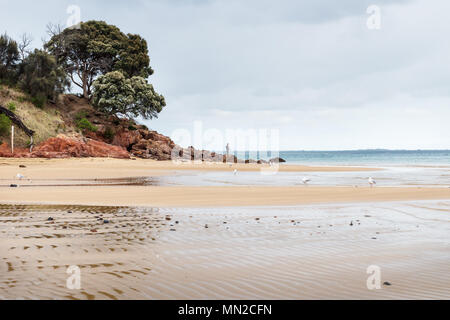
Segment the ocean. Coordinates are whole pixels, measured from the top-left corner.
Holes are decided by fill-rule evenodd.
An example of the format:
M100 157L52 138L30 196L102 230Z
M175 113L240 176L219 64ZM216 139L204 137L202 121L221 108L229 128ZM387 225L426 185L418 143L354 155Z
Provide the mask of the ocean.
M288 162L288 164L301 164L334 165L387 165L407 165L450 165L450 150L350 150L348 151L280 151L279 156ZM263 153L251 152L238 152L234 154L243 159L258 159L258 154L260 159L268 160L272 157L277 156L276 152Z

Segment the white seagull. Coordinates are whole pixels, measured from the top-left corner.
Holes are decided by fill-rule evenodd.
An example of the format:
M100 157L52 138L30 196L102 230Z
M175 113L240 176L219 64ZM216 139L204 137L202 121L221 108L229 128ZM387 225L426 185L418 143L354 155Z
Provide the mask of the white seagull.
M302 180L303 184L307 185L309 181L310 183L311 179L309 178L304 177Z
M21 174L19 172L16 176L17 179L21 180L26 177Z
M368 182L370 185L370 187L373 187L376 183L376 181L371 177L369 177Z
M237 169L234 169L234 173L233 171L234 175L237 175Z

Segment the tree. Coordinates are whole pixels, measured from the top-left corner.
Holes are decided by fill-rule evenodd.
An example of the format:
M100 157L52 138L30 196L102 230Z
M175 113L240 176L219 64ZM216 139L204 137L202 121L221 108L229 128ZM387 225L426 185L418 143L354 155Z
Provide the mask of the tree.
M148 54L147 42L138 35L126 35L119 30L116 26L110 25L102 21L89 21L80 23L80 28L68 28L61 31L61 27L54 27L50 26L48 31L52 38L44 45L57 59L58 63L62 65L70 77L73 83L82 89L84 98L90 98L92 85L97 76L105 74L112 71L121 71L129 77L138 76L146 78L154 72L149 66L150 60Z
M17 69L17 65L20 57L17 42L10 38L7 34L0 35L0 80L6 81L15 82L16 73Z
M29 48L33 40L32 39L31 35L24 33L18 45L18 49L20 54L20 58L22 62L30 52L29 49Z
M24 60L20 67L20 71L19 86L25 91L38 100L55 100L58 94L63 93L66 88L69 87L70 83L63 69L59 67L55 58L44 51L36 49L34 52L29 54Z
M114 71L100 77L93 83L93 103L96 108L101 111L109 114L120 115L124 115L130 117L136 117L140 116L146 119L150 119L158 116L158 115L166 105L164 97L156 93L152 85L147 83L146 79L136 76L129 79L125 77L123 73L119 71Z

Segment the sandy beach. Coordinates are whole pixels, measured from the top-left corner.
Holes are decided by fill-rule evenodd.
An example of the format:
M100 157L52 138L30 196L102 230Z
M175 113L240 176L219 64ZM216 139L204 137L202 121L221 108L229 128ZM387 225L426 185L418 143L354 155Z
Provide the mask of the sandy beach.
M381 177L392 175L376 168L280 165L280 174L285 179L296 179L306 174L314 175L316 180L325 182L338 176L352 176L350 182L360 185L306 185L298 184L275 186L258 184L260 165L194 164L133 160L87 159L50 160L36 159L0 159L0 299L334 299L449 299L450 278L447 272L449 266L450 190L445 184L428 187L409 185L367 187L366 176L378 172ZM383 280L393 284L377 290L368 290L366 269L372 265L380 266ZM73 290L66 287L68 266L78 266L81 271L81 289ZM242 174L235 178L246 181L244 186L230 184L235 169ZM20 180L14 177L18 172L26 177ZM215 185L206 185L216 180L221 182Z

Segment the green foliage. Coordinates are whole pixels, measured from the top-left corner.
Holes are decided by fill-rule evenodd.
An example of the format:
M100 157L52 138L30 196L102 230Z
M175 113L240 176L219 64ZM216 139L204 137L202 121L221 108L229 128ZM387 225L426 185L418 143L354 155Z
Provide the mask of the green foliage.
M110 127L106 127L105 131L103 135L106 140L111 142L113 139L115 135L115 131Z
M78 111L75 115L75 120L78 120L76 121L83 119L81 118L85 118L89 117L88 112L85 110L82 110Z
M56 32L50 40L44 47L57 58L59 64L63 66L66 72L70 75L72 82L83 90L83 96L88 99L91 95L91 86L94 80L98 75L102 75L112 71L120 70L129 77L136 76L142 76L146 78L154 72L149 66L150 60L148 54L147 42L138 35L126 35L119 30L116 26L110 25L102 21L89 21L80 23L80 28L68 28L60 32Z
M145 79L141 77L134 77L127 79L120 71L114 71L99 77L93 84L94 91L93 98L93 104L99 110L105 113L115 115L123 115L131 117L136 117L140 116L147 120L157 116L166 105L164 97L156 93L152 85L147 83Z
M0 114L0 135L4 135L3 136L9 133L11 126L11 121L6 115L2 114Z
M17 67L20 57L17 42L10 38L7 34L0 35L0 82L9 85L15 84L16 80Z
M146 40L142 38L138 35L128 34L126 39L123 39L122 47L119 54L120 55L120 59L116 61L112 69L116 71L121 71L126 77L130 78L136 76L147 78L154 73L153 69L150 66L150 59L148 53L148 46Z
M137 130L137 128L132 124L131 123L128 127L128 130L133 131Z
M42 107L47 99L55 100L58 94L63 93L65 89L70 85L64 71L59 67L55 58L49 54L41 50L36 50L25 58L20 68L20 76L19 85L23 90L31 95L35 100L33 103L37 106Z
M15 102L12 101L8 103L7 106L7 107L10 111L15 112L16 110L16 106Z
M47 99L45 96L42 95L38 95L30 98L30 102L38 108L42 109L44 106Z
M90 122L90 121L85 118L82 118L76 121L76 125L79 129L84 130L95 132L99 129Z

